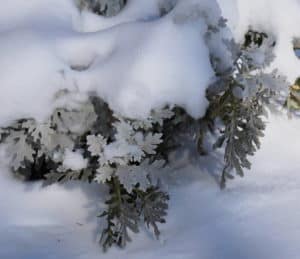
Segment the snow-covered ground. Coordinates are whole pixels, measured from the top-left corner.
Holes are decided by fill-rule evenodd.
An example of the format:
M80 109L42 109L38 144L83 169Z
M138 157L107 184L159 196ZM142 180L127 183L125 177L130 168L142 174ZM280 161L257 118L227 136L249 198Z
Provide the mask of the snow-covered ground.
M262 147L253 160L254 168L242 179L237 179L229 183L227 189L221 192L213 179L204 172L187 165L181 172L177 172L178 181L182 177L185 182L184 186L172 185L170 189L171 195L170 209L166 225L162 226L162 238L158 242L146 231L139 233L125 250L111 249L107 254L103 254L97 242L97 220L95 216L101 209L102 203L96 187L85 186L81 188L72 186L66 188L57 186L40 189L38 183L30 186L14 181L2 170L0 177L0 258L21 259L59 258L82 259L104 258L111 259L141 259L167 258L186 259L233 259L248 258L263 259L267 258L278 259L286 258L298 259L300 251L300 177L299 173L300 169L299 159L300 147L297 137L300 130L300 121L271 117ZM193 175L190 180L186 181L187 175Z
M46 259L50 258L83 259L103 258L112 259L146 259L163 258L186 259L266 259L298 259L300 252L300 167L298 163L300 151L298 137L300 130L300 121L271 116L262 148L252 160L253 166L244 179L236 179L230 182L225 190L220 190L211 174L204 169L188 164L175 172L177 184L170 184L171 201L167 223L161 226L162 232L161 240L157 241L146 231L134 236L132 243L124 250L114 248L104 255L97 243L99 228L96 216L103 209L102 190L96 185L82 185L52 186L42 189L40 183L26 184L14 180L1 160L0 165L0 259ZM204 95L205 89L212 76L207 50L202 38L194 36L204 34L202 19L193 21L187 25L174 25L169 16L158 20L157 0L131 0L128 8L116 18L106 19L87 13L80 15L70 0L5 0L0 9L0 126L6 125L11 120L25 116L31 116L41 120L50 113L55 105L52 98L55 92L63 88L84 92L97 90L113 108L131 116L145 115L153 105L158 106L167 103L176 103L182 105L195 117L202 115L207 105ZM250 23L272 32L279 32L277 66L291 79L298 75L300 63L292 51L292 37L300 34L293 24L297 24L300 7L298 0L278 1L272 5L272 1L252 1L251 9L243 0L219 0L222 10L228 17L231 30L237 39ZM181 0L181 3L200 3L216 11L215 1ZM268 16L260 10L269 10ZM139 110L129 104L138 104ZM102 84L98 86L100 74Z

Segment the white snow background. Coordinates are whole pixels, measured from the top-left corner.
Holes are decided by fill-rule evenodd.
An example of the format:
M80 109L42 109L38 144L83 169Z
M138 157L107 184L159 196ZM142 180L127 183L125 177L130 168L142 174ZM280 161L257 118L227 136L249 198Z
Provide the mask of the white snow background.
M168 103L182 105L194 118L203 115L207 104L203 93L214 76L209 62L208 51L202 37L205 32L203 20L199 18L179 24L172 23L174 16L185 14L196 5L209 10L216 16L222 12L229 21L229 25L234 36L239 40L250 24L277 36L278 42L274 65L292 81L300 74L300 63L294 54L292 47L293 37L300 35L300 1L294 0L277 1L263 0L248 1L242 0L219 0L220 9L215 1L197 0L181 0L169 15L158 19L158 0L131 0L122 13L114 18L102 18L90 13L79 14L71 0L2 0L0 10L0 126L6 125L17 118L30 116L41 120L48 116L57 104L53 100L54 92L63 88L81 92L73 98L84 98L89 91L96 91L116 110L130 117L145 117L151 108ZM298 259L300 252L300 182L298 158L300 153L298 137L300 130L300 121L271 116L262 148L252 160L254 166L244 179L237 179L229 183L227 189L221 192L205 165L200 168L185 161L181 168L173 172L175 180L170 185L171 200L167 224L161 226L162 238L158 242L146 231L134 236L133 241L125 250L113 249L104 255L96 241L99 228L96 216L104 205L97 185L72 185L41 188L41 183L25 184L14 180L6 168L5 161L1 158L0 189L0 258L18 259L63 258L151 259L158 258L193 259L238 259L242 258L257 259ZM77 71L74 67L84 67L85 71Z

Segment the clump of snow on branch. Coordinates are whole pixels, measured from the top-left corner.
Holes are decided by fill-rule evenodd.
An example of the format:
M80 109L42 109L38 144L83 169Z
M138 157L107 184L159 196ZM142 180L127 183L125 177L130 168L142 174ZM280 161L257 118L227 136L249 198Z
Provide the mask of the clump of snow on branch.
M300 2L296 0L277 0L279 1L263 0L246 1L240 0L228 0L222 1L218 1L223 12L223 16L228 19L228 24L237 40L241 41L249 28L258 31L262 31L274 37L275 43L275 50L274 48L275 57L274 62L271 64L270 69L276 68L287 77L292 84L299 75L299 70L300 62L295 54L293 44L295 39L300 38L300 31L299 26L300 18L299 14L300 10Z

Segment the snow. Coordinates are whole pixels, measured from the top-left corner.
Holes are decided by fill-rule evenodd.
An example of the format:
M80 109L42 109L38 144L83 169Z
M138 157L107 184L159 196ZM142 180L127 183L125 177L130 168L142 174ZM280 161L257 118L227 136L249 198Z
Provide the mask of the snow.
M296 56L293 49L293 42L295 38L299 37L300 33L299 25L300 19L299 13L300 11L300 2L297 0L278 0L274 1L270 0L255 0L251 1L237 0L218 0L224 16L228 19L230 27L236 39L242 40L245 33L250 27L254 30L265 32L271 36L275 37L276 44L275 49L275 53L276 57L272 65L271 69L276 68L288 78L290 82L294 82L299 76L299 71L300 61Z
M64 154L63 163L63 167L67 169L78 170L79 170L83 169L87 167L87 159L84 159L82 154L81 154L80 150L74 151L72 151L68 149L66 149Z
M209 60L208 49L204 42L205 24L203 18L199 17L190 21L186 21L179 24L175 22L173 13L159 19L158 14L158 4L151 8L149 1L142 1L135 5L133 1L124 12L119 20L112 18L101 19L97 20L84 14L81 16L71 0L38 1L34 0L25 3L20 0L11 0L7 7L0 10L0 72L0 82L1 88L0 103L6 108L0 110L0 125L8 125L11 121L24 117L31 117L43 121L50 115L56 105L54 98L55 93L63 88L82 93L95 92L108 102L112 109L125 116L143 118L150 114L151 109L168 105L179 105L185 108L193 117L201 117L205 112L207 105L205 91L214 76ZM92 23L100 25L97 31L91 32ZM90 26L86 25L89 21Z
M298 159L300 148L295 138L300 130L300 121L279 117L271 117L262 148L252 160L254 166L244 179L236 179L230 182L225 190L221 191L214 180L204 169L201 171L192 165L187 165L175 172L177 180L185 178L185 184L180 186L174 184L170 186L171 200L167 224L161 226L162 237L158 242L146 231L142 230L128 246L125 250L111 249L107 254L103 254L97 243L96 231L100 229L95 215L104 207L101 192L97 186L76 186L69 185L65 187L55 185L41 189L39 183L26 185L16 181L3 169L0 175L0 257L16 259L53 258L88 259L99 258L114 259L123 258L140 259L169 258L188 259L249 258L263 259L267 258L278 259L284 258L297 259L299 254L300 226L299 222L300 210L299 204L300 190L299 164ZM191 176L187 182L186 176Z

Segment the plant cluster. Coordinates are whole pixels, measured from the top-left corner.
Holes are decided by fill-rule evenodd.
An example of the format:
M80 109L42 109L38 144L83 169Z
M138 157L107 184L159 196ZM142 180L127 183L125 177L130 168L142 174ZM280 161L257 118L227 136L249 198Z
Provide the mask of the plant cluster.
M106 209L100 216L106 220L106 226L102 232L100 242L105 250L112 245L125 246L130 239L130 232L138 233L141 220L159 237L159 224L164 223L167 212L169 195L160 185L161 178L156 172L162 173L169 163L169 154L181 146L187 136L192 135L200 155L209 155L203 144L206 135L209 131L216 137L212 148L223 148L224 156L224 168L220 175L220 183L223 188L227 179L233 178L233 171L243 177L245 168L250 168L249 156L253 155L260 146L260 138L264 135L265 123L263 118L267 113L267 107L278 100L278 95L286 84L284 79L277 75L277 71L265 74L264 69L272 60L272 49L275 43L268 34L251 31L247 32L244 44L238 44L232 40L221 40L223 45L231 57L231 62L223 62L214 50L212 43L226 25L226 20L220 19L216 25L208 23L206 39L211 52L211 62L216 74L215 82L206 90L209 104L205 117L197 120L192 118L181 107L166 107L153 110L147 119L131 119L115 113L102 99L96 96L90 96L87 100L78 102L70 106L57 107L45 122L39 122L32 118L23 118L6 127L0 128L0 143L6 146L11 168L14 173L26 180L44 179L46 184L76 180L92 182L107 185L109 190ZM91 4L98 2L101 14L111 15L125 5L127 1L116 1L120 4L117 9L111 9L115 1L82 1L92 9ZM58 93L56 98L67 97L73 93L65 90Z

